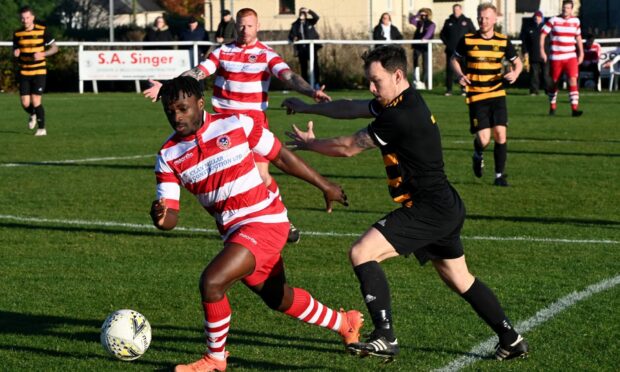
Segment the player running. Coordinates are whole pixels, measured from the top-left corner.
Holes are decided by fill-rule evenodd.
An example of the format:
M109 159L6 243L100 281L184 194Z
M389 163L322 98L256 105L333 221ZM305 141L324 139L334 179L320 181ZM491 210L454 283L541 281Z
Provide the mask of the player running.
M541 51L540 51L542 59L546 62L549 57L550 65L551 77L553 84L548 93L550 104L549 115L555 115L557 107L557 97L559 80L563 73L567 74L569 89L569 98L573 117L581 116L583 113L579 108L579 97L578 82L579 66L583 61L584 54L581 33L580 22L579 18L573 16L573 1L569 0L564 0L562 4L562 15L551 17L543 26L540 38ZM551 54L548 58L544 50L544 41L549 33L551 40Z
M294 140L288 144L297 149L312 151L330 156L354 156L365 150L379 148L385 165L390 195L400 206L373 224L351 247L349 256L360 285L361 292L373 322L374 329L366 341L349 345L347 350L362 355L372 355L390 359L399 353L399 346L393 327L391 301L389 284L380 263L393 257L414 255L422 265L430 260L442 280L465 300L499 337L495 357L501 360L527 355L528 345L521 335L514 330L492 290L469 272L465 259L461 239L461 230L465 217L465 207L456 190L451 186L445 174L440 135L438 125L422 97L407 81L407 59L403 49L396 46L386 46L374 49L364 56L364 68L374 100L342 100L309 106L298 99L286 99L283 104L291 112L313 113L341 119L375 118L368 126L351 135L325 139L315 139L310 123L306 133L296 128L288 135Z
M347 205L346 196L339 186L330 182L294 154L282 146L275 136L255 117L236 114L210 114L204 111L204 101L198 80L184 76L165 83L159 92L167 118L174 131L159 151L155 169L157 181L157 200L152 203L151 216L156 227L163 230L173 229L177 225L181 185L196 196L200 203L214 218L224 241L224 247L203 271L200 281L200 289L205 317L205 331L207 338L207 350L203 357L191 364L177 366L175 371L225 371L228 353L225 348L232 312L225 292L237 281L241 281L259 296L270 308L307 323L330 329L339 334L346 346L359 341L359 331L363 324L362 314L358 311L336 311L320 303L303 289L290 287L286 282L281 252L286 242L289 225L286 209L277 192L270 191L263 183L253 159L253 151L263 156L284 172L309 182L323 192L328 213L334 201Z
M300 76L292 71L283 59L272 49L260 42L257 37L260 25L257 14L253 9L245 8L237 11L236 22L238 37L235 42L223 45L210 53L207 59L194 68L181 74L201 80L215 74L213 93L211 101L214 111L218 113L242 113L254 117L268 129L268 122L265 112L268 106L268 93L271 75L277 77L291 89L313 98L316 102L331 101L330 97L321 89L315 90ZM271 191L278 192L278 186L269 173L269 164L265 158L255 154L255 159L262 179ZM160 87L161 83L151 80L153 86L143 92L145 96L155 101ZM295 243L299 241L300 237L299 231L291 224L289 233L288 242Z

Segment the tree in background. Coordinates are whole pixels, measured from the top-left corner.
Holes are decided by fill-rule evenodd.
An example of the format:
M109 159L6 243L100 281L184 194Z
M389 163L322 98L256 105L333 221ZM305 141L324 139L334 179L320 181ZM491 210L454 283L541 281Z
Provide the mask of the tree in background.
M165 8L169 13L171 13L186 17L193 16L201 15L203 12L204 0L160 0L159 2L161 6Z

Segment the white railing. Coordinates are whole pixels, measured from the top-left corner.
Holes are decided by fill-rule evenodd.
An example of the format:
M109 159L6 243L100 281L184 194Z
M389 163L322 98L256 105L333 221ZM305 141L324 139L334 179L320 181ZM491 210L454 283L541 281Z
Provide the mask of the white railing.
M377 40L306 40L298 41L293 43L286 40L282 41L261 41L269 46L278 45L310 44L310 57L308 74L311 86L315 85L314 76L314 50L316 44L351 45L362 45L393 44L402 45L423 44L427 44L427 61L426 65L430 67L426 70L427 78L427 89L433 89L433 73L432 68L433 48L433 44L443 44L441 40L437 39L431 40L399 40L395 41ZM85 47L105 47L160 46L192 46L193 61L197 61L199 46L219 46L220 44L212 42L196 42L188 41L166 42L66 42L60 41L56 43L59 47L65 46L70 47L78 47L79 51L83 51ZM609 39L598 39L595 41L603 46L607 44L620 44L620 38L611 38ZM12 46L12 42L8 41L0 41L0 47L8 46ZM514 45L521 45L521 40L512 40ZM136 81L136 91L140 92L139 81ZM80 93L83 93L83 81L80 81ZM94 81L93 86L96 92L96 81Z

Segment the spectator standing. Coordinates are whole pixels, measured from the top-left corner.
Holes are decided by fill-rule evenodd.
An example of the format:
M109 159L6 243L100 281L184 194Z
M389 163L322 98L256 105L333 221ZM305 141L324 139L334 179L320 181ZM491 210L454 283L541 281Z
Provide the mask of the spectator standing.
M202 25L199 24L198 20L194 17L190 17L187 24L187 27L180 33L179 38L180 41L209 41L209 35ZM198 54L199 61L193 61L193 53L190 54L192 58L191 61L191 65L195 65L206 58L207 53L209 49L209 45L199 45L198 48L199 56ZM193 46L188 46L188 49L193 50Z
M173 36L163 16L160 16L155 19L153 26L151 28L147 29L144 41L149 42L165 42L174 41ZM146 47L143 49L172 49L172 46L157 46L155 47Z
M229 10L222 10L222 18L217 28L216 33L216 42L221 43L229 43L233 41L237 38L237 33L235 23Z
M20 99L22 107L30 116L28 127L32 130L36 128L35 136L45 136L47 133L45 125L45 112L42 103L42 94L45 90L47 70L46 65L46 58L58 52L55 41L45 26L35 23L35 15L31 7L25 6L20 9L20 19L23 27L13 33L13 54L17 61L19 68L19 81Z
M446 66L446 78L445 82L446 88L446 96L452 95L452 88L454 80L454 72L450 66L450 61L453 55L459 40L466 34L475 32L475 28L472 21L462 13L462 8L460 4L454 4L452 8L453 12L445 21L441 31L440 32L440 37L445 46Z
M531 95L538 95L540 87L542 82L546 92L552 83L550 78L549 69L549 64L544 61L540 53L540 37L544 23L543 13L540 11L536 11L533 16L531 22L524 23L520 35L525 61L527 66L529 63L530 83L529 91ZM544 50L549 51L550 44L547 42Z
M550 105L549 111L549 115L555 115L557 107L557 97L559 81L562 73L566 73L568 78L569 90L569 98L573 117L581 116L583 113L579 108L579 93L577 81L578 75L578 67L583 60L584 56L579 18L573 16L573 2L570 0L564 0L562 4L562 11L561 15L552 17L546 22L542 29L540 45L540 50L543 60L547 61L547 55L543 48L546 37L549 35L551 40L551 52L549 56L552 85L548 93Z
M469 105L470 127L470 133L475 135L474 142L474 153L472 157L472 164L474 175L478 178L482 177L484 163L483 158L483 151L489 145L492 133L494 142L495 179L494 184L498 186L508 186L504 171L507 158L507 134L508 117L504 81L511 84L516 81L522 69L522 64L509 38L505 35L494 31L497 18L497 9L490 3L482 3L478 7L478 22L480 30L472 34L466 34L459 42L451 61L452 67L459 78L459 83L466 87L467 96L465 102ZM506 73L502 72L502 62L505 57L511 63L512 69ZM464 59L465 73L461 68L458 59Z
M392 24L391 18L390 14L386 12L382 14L379 23L375 27L373 31L373 40L388 40L386 41L395 40L402 40L403 36L397 27Z
M410 15L409 22L416 28L414 33L413 40L430 40L434 36L436 25L432 21L432 11L428 8L421 8L415 16ZM416 88L425 87L425 85L422 81L426 81L425 79L428 73L429 69L427 58L428 52L428 48L427 44L415 44L412 46L413 50L413 60L414 72L413 83ZM420 65L419 60L420 56L422 59L423 73L424 79L420 79Z
M293 42L301 40L317 40L321 38L315 28L315 26L319 20L319 15L311 9L303 7L299 11L299 15L297 20L293 22L288 37L289 41ZM311 82L308 78L308 70L310 55L310 44L297 44L295 47L295 52L300 64L301 70L301 75L307 82ZM314 73L314 88L319 89L320 73L317 51L323 47L319 44L314 44Z
M579 67L580 72L587 72L592 73L592 79L597 87L596 89L598 90L598 81L600 76L599 65L598 65L601 53L601 45L595 41L594 35L588 33L585 37L586 40L584 46L584 57L583 61Z

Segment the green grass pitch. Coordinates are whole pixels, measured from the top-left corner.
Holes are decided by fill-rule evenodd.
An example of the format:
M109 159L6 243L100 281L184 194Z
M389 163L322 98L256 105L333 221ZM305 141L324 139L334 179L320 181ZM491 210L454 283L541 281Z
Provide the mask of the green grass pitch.
M470 270L493 288L514 324L521 324L532 349L528 359L502 362L486 358L491 350L469 353L494 335L463 300L444 286L430 265L420 267L414 259L396 258L383 264L392 288L395 327L402 353L391 365L345 355L337 335L268 310L244 285L235 285L229 292L233 315L228 343L230 370L324 370L334 371L397 370L432 370L453 365L469 370L580 370L614 371L620 363L620 186L620 98L619 94L581 92L582 118L571 118L566 92L560 92L558 116L548 117L546 97L530 97L525 91L511 90L509 94L508 188L493 187L493 150L486 151L486 174L479 180L471 172L472 137L468 133L468 113L463 97L443 97L439 91L422 93L441 127L446 173L464 200L469 213L462 233ZM43 97L48 123L48 137L35 138L27 128L27 118L16 94L0 94L0 292L0 370L95 371L169 370L177 363L194 361L203 350L202 315L197 285L200 272L221 247L220 237L210 231L215 224L188 193L182 193L181 230L163 233L150 228L148 212L154 193L153 156L171 131L159 104L153 104L139 94L48 94ZM318 170L343 186L351 202L348 208L337 206L332 214L324 213L320 191L274 168L291 219L302 231L301 243L284 248L288 282L304 288L328 306L366 310L347 256L348 248L367 227L395 207L388 197L382 161L376 149L345 160L304 153L299 154ZM136 362L119 362L106 355L99 342L99 329L108 313L121 308L132 308L146 315L153 328L153 342L147 353ZM273 91L268 114L273 131L282 139L291 122L304 126L312 118L318 137L349 134L368 124L365 120L339 121L305 115L288 116L278 107L287 94ZM333 92L334 98L370 98L369 92Z

